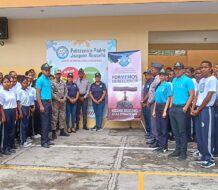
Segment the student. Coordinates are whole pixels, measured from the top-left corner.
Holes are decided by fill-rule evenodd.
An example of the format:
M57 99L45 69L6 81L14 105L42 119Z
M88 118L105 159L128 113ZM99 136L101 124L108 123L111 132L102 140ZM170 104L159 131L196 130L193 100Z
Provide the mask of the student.
M92 103L95 115L96 123L96 125L91 129L93 130L100 131L102 130L102 126L103 114L105 103L105 97L107 92L106 85L102 82L101 81L101 75L100 73L96 73L95 76L95 81L90 87L90 92L89 94L92 100Z
M213 107L216 100L216 94L217 86L216 88L217 81L216 77L215 77L211 75L212 67L212 63L206 60L201 62L201 66L202 78L199 83L198 88L197 96L196 97L194 103L192 107L191 114L197 118L195 118L196 126L196 133L198 141L198 149L201 154L201 159L200 163L201 167L208 168L215 166L215 163L213 159L212 151L214 147L214 140L213 136L214 130L214 107Z
M66 105L66 119L67 129L68 133L72 133L70 132L76 133L75 126L76 119L76 115L77 101L79 97L79 90L77 86L73 81L73 73L69 73L67 76L67 92L68 90ZM71 118L71 122L72 124L70 128L70 117Z
M27 89L28 85L28 78L24 77L21 80L21 88L17 93L17 102L19 115L21 130L21 145L22 143L23 147L27 147L32 145L31 143L27 141L28 134L29 130L29 124L30 106L30 97Z
M2 83L3 75L0 71L0 90L4 89L3 88Z
M17 106L16 97L13 91L10 90L11 84L11 80L10 82L11 77L9 75L5 75L2 81L3 89L2 91L1 89L0 104L1 106L2 122L4 125L4 133L3 148L2 152L6 155L9 155L16 152L14 149L15 143L14 134L15 122L16 114L16 110Z
M215 113L215 122L214 137L215 141L214 145L215 143L214 150L214 157L218 157L218 64L216 64L215 69L215 75L217 80L217 84L216 97L216 101L214 105Z
M170 100L172 95L172 89L170 85L166 80L166 76L168 75L164 69L161 69L161 71L159 73L160 82L155 91L155 102L153 111L152 115L156 118L157 127L158 137L158 141L159 147L154 150L160 152L165 153L168 149L168 120L168 108L170 104Z
M175 135L176 146L175 151L168 155L170 157L178 157L178 161L186 160L187 156L187 133L186 129L187 119L187 114L194 97L194 85L192 80L186 76L184 74L184 66L182 63L178 62L174 65L174 69L176 77L172 80L173 86L173 94L169 111L170 120L174 135Z

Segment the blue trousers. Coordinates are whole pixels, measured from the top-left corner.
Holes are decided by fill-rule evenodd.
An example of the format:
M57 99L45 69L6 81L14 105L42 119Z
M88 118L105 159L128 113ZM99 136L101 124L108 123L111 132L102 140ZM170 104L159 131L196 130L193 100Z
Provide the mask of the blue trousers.
M150 119L151 118L150 122L151 120L151 128L152 138L156 140L156 141L160 140L158 138L157 127L156 118L153 117L152 114L149 115L151 115ZM154 104L155 103L151 104L150 108L148 109L150 109L150 113L152 113L152 112L154 108Z
M103 113L105 105L105 101L103 101L99 104L95 104L94 102L92 103L94 112L95 113L96 127L98 129L100 129L102 127Z
M76 113L77 103L73 104L72 104L67 101L66 106L66 122L67 128L70 128L70 118L71 116L72 128L75 128L76 117Z
M146 126L146 130L148 134L151 134L151 115L150 108L149 108L145 106L143 109L143 114Z
M21 109L23 117L20 121L21 131L21 143L24 144L22 143L26 142L28 136L29 130L29 114L30 108L26 106L22 106Z
M166 118L163 118L162 116L165 105L156 105L156 118L157 128L158 136L159 142L158 140L159 146L159 147L163 149L167 149L168 147L168 122L169 120L167 115Z
M195 122L196 126L196 133L198 141L198 149L199 151L202 155L202 161L210 161L213 156L212 155L212 151L214 147L214 108L212 107L207 107L203 109L196 118Z
M169 112L170 120L173 132L175 136L176 146L176 151L180 152L182 154L186 154L187 150L187 131L186 133L187 126L186 128L187 120L187 113L184 113L183 110L183 106L175 106L173 105L169 110Z
M214 133L214 142L215 140L214 145L214 154L218 154L218 106L216 105L214 106L215 118Z
M49 132L51 129L51 117L52 111L51 102L49 101L42 101L42 103L44 107L45 111L44 112L40 112L41 128L41 145L42 145L49 142L49 138L48 136Z
M4 109L4 112L6 120L4 124L4 136L3 147L3 151L10 150L15 144L15 125L16 113L16 109Z
M0 121L0 152L2 149L2 137L3 135L2 133L3 129L2 131L3 127L3 125Z

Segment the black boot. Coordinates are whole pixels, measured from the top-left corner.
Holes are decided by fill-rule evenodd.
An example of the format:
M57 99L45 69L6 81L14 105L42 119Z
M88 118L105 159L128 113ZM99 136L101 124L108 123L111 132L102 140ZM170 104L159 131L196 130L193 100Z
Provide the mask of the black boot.
M77 132L79 129L79 125L76 125L76 128L75 128Z
M84 131L85 130L89 130L90 129L86 126L83 126Z
M64 129L60 129L60 136L71 136L65 132Z
M52 130L52 140L58 139L57 138L56 131L54 130Z

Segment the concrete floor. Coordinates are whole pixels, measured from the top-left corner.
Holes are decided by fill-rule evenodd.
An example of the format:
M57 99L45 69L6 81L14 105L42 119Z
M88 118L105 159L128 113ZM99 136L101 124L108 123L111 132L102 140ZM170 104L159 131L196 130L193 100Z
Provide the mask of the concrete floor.
M185 162L180 162L174 159L168 159L168 153L161 154L155 153L145 145L144 133L142 129L106 129L101 132L87 131L81 130L69 137L59 137L55 142L56 145L48 149L40 148L39 141L35 140L33 146L28 148L19 148L16 154L0 158L0 190L80 190L160 190L203 190L207 189L214 190L218 190L218 166L211 169L203 169L196 165L191 156ZM170 142L170 148L173 148L174 144Z

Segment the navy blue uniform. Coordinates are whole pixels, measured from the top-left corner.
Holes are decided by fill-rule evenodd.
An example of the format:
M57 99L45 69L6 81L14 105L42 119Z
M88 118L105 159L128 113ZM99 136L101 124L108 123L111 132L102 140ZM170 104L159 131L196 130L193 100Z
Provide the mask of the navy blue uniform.
M76 101L73 105L69 100L67 100L66 105L66 122L67 128L70 128L70 117L71 115L72 128L76 127L75 126L76 118L76 113L77 103ZM70 84L67 84L68 95L67 96L71 98L76 98L76 96L79 91L79 90L76 84L74 83Z
M99 129L102 127L103 113L104 108L105 104L105 99L103 100L98 104L97 104L94 102L92 102L93 107L95 115L96 123L96 128ZM102 82L101 81L98 85L95 83L92 84L90 88L90 92L95 99L98 100L102 97L104 91L106 91L106 85Z
M149 108L146 106L144 106L143 109L143 113L146 126L146 130L149 136L151 135L151 115L150 108ZM150 86L154 79L152 78L146 82L144 86L143 92L143 96L146 96L149 91Z

